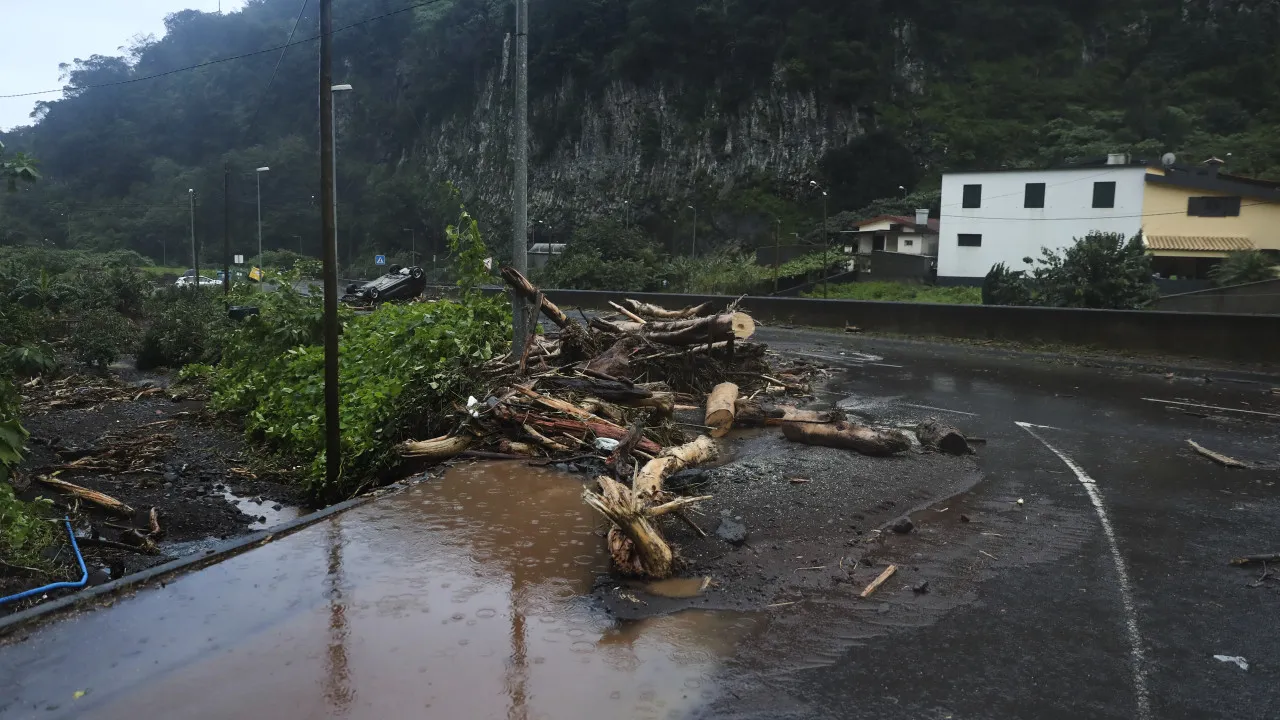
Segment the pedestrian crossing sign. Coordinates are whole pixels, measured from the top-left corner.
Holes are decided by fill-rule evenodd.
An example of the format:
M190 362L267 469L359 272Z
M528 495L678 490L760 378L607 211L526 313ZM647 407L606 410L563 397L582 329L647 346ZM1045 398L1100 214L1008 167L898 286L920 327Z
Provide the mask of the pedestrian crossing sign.
M375 255L375 264L381 266L386 264L386 259L385 255Z

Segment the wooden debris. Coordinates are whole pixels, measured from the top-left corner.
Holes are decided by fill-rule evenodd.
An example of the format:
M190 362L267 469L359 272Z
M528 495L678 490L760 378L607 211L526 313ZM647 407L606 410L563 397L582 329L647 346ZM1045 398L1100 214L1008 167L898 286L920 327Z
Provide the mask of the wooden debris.
M1185 440L1191 448L1196 452L1223 466L1230 468L1246 468L1250 467L1248 464L1210 450L1189 439Z
M915 433L923 446L953 455L968 455L974 452L964 435L953 427L944 424L932 417L918 424Z
M724 437L734 425L735 407L738 396L738 388L736 384L726 382L716 386L708 396L703 424L710 428L711 437L715 438Z
M636 334L652 342L680 346L731 340L745 340L755 333L755 322L748 314L738 312L693 319L640 324L632 322L609 323L598 319L592 320L592 325L607 332L622 334Z
M887 456L908 450L911 446L910 441L902 432L895 430L883 430L841 421L830 424L785 422L782 426L784 436L793 442L855 450L860 453L872 456Z
M1230 565L1243 567L1254 564L1271 563L1280 563L1280 552L1268 553L1250 555L1232 559Z
M647 323L647 321L626 308L610 300L608 304L629 319L642 325Z
M468 449L473 440L472 436L465 435L444 436L422 441L410 441L403 443L400 447L400 454L405 457L420 458L438 462L454 457Z
M69 494L78 499L92 504L125 517L133 517L134 509L122 502L106 494L86 488L53 477L39 476L36 479L43 484L55 489Z
M150 510L148 515L149 527L148 537L154 539L162 538L163 531L159 521L158 509L153 506Z
M633 486L637 495L644 498L656 498L662 491L662 484L667 477L681 470L714 460L718 455L718 447L712 439L706 436L700 436L694 441L684 445L666 448L658 457L643 466L635 479Z
M860 600L868 597L872 594L891 577L897 572L897 564L891 564L868 585L862 591L859 595Z
M623 304L639 315L666 320L686 319L710 314L711 303L706 303L677 310L670 310L654 304L642 303L632 299L624 299Z

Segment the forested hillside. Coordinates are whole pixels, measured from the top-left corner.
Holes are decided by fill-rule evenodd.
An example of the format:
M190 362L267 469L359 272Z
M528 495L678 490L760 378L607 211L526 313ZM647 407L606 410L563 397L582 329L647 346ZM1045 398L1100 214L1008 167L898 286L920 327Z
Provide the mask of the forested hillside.
M939 174L948 169L1038 165L1121 151L1152 158L1170 150L1189 160L1230 153L1229 170L1277 179L1280 171L1280 0L790 0L541 0L531 5L531 213L538 239L564 239L599 215L611 215L639 225L669 249L684 252L696 205L700 244L753 244L772 237L777 217L786 233L809 231L821 211L807 181L814 177L831 187L830 213L935 202ZM185 11L169 17L166 36L136 44L125 57L68 58L65 95L40 104L32 125L0 137L9 149L37 157L43 182L0 197L0 242L132 248L159 260L187 242L189 188L196 191L198 234L221 243L223 162L231 169L231 225L238 253L256 250L254 169L261 166L266 246L318 251L316 43L306 41L289 48L268 91L279 52L258 52L286 43L302 0L251 0L244 11L223 15ZM489 0L336 0L336 33L335 80L355 87L337 96L341 255L407 250L411 236L436 249L457 205L443 183L452 180L491 238L506 238L509 192L512 3ZM294 42L315 37L313 1L303 14ZM145 77L247 53L257 54L151 79Z

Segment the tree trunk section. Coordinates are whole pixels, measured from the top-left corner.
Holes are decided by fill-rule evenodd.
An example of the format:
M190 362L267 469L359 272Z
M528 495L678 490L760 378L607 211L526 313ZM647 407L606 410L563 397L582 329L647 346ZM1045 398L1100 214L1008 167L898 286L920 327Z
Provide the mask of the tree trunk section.
M589 505L613 522L615 526L609 534L609 547L616 567L621 573L656 579L668 578L673 572L674 555L670 547L649 520L645 511L645 504L623 485L608 477L602 476L597 479L600 489L599 494L584 488L583 498Z
M637 498L645 500L653 500L661 493L664 480L671 475L683 469L713 460L718 456L718 447L713 440L705 436L701 436L694 441L684 445L666 448L659 456L642 467L633 483L634 492Z
M951 455L963 455L972 454L973 451L964 435L955 428L944 424L933 418L921 422L917 427L916 434L922 445Z
M632 378L633 374L630 364L630 357L644 344L640 337L633 335L625 335L616 341L610 348L587 364L586 369L617 378Z
M695 319L641 324L630 322L619 322L611 323L593 320L593 326L627 335L638 335L653 342L671 345L691 345L711 343L734 339L743 340L753 336L755 329L754 319L744 313L726 313L719 315Z
M400 450L402 456L416 458L423 458L433 461L442 461L453 457L468 449L473 439L471 435L445 436L422 441L408 441L402 444Z
M854 450L865 455L876 456L887 456L908 450L912 444L902 432L893 430L879 430L842 421L830 424L785 422L782 426L784 436L790 441L807 444Z
M673 320L693 318L710 314L711 303L706 303L677 310L670 310L654 304L644 303L631 299L624 299L623 304L638 315L665 320Z
M734 424L735 406L738 396L738 386L733 383L726 382L715 386L708 396L704 420L704 424L710 428L710 435L714 438L720 438L727 434Z
M531 302L537 302L539 298L539 291L523 275L514 268L505 265L500 271L503 280L519 294ZM561 329L566 329L572 322L558 307L543 295L541 299L541 311Z

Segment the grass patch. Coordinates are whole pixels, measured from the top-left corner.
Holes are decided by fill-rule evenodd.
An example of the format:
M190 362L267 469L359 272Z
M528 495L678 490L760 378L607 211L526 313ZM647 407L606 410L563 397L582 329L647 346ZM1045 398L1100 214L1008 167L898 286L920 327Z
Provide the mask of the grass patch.
M833 299L953 304L982 304L981 289L976 287L943 287L908 283L881 281L871 281L834 285L830 286L826 297ZM804 294L806 298L823 298L823 292L820 286Z

